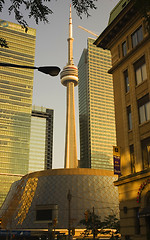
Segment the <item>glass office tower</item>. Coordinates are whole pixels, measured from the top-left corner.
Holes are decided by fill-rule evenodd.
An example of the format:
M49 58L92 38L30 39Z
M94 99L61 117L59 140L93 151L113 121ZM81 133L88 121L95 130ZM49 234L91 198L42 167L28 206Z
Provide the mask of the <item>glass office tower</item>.
M23 175L28 173L29 157L30 124L31 124L32 99L33 79L33 70L25 69L21 69L6 67L0 67L0 205L1 205L10 187L11 183L17 180ZM35 48L36 30L29 28L26 34L24 30L20 25L5 21L0 20L0 36L8 41L8 48L0 48L0 62L11 63L15 64L28 65L33 66L34 64Z
M52 162L53 142L53 120L54 110L43 107L33 106L32 110L31 125L30 144L29 165L29 172L39 171L42 170L47 169L51 169L52 167Z
M78 65L79 83L79 109L80 131L80 167L85 168L95 168L109 170L113 170L113 146L116 145L115 123L114 104L113 89L112 76L107 72L111 67L111 56L109 51L98 48L92 43L96 40L88 37L87 45L87 49L84 49L82 54Z

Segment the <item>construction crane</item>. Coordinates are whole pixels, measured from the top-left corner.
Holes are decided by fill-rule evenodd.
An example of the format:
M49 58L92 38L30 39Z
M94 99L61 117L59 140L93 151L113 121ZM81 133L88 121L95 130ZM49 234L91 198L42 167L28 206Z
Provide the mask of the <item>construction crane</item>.
M98 35L89 30L88 30L85 28L81 26L77 26L80 28L83 30L84 30L89 33L97 37L98 37Z

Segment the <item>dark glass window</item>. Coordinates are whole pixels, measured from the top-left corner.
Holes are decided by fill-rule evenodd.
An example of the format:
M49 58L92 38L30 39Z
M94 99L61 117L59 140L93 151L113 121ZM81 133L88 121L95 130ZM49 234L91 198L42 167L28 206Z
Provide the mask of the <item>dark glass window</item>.
M126 94L129 90L129 81L128 74L128 70L125 70L123 74L124 74L125 88Z
M136 84L137 85L141 83L142 82L147 79L147 74L146 67L145 56L144 56L138 60L134 65L135 76Z
M135 234L139 234L138 235L140 234L140 225L139 212L139 208L137 208L139 207L135 208Z
M133 48L137 46L143 39L143 30L141 25L131 36L132 42L132 46Z
M132 124L131 111L131 106L129 106L128 105L127 110L128 124L128 129L131 130L132 128Z
M40 210L36 210L36 221L51 221L52 219L52 209L44 209Z
M118 45L118 56L120 59L120 45Z
M130 145L130 154L131 168L131 173L135 173L135 160L134 149L134 145L132 145L134 144Z
M148 94L146 95L145 96L138 100L138 104L139 118L139 122L140 124L149 120L150 120L150 103L149 96Z
M122 44L122 48L123 56L126 56L127 54L127 45L125 40Z
M148 138L146 139L141 141L142 154L143 168L145 169L150 167L150 138Z

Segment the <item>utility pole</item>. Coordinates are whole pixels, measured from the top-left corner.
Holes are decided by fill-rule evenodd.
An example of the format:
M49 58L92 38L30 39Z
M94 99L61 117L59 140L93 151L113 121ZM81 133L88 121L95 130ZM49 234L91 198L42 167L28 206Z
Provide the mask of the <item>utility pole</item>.
M93 209L93 240L95 240L95 219L94 206Z
M70 192L70 191L69 189L67 197L68 201L68 239L70 240L71 234L71 202L72 196Z

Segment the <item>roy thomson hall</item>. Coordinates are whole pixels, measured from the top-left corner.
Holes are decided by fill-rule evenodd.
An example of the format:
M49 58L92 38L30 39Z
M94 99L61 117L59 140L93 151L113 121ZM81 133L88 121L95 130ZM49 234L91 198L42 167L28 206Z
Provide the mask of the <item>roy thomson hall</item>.
M117 144L120 148L121 154L121 175L115 183L119 191L120 212L121 232L123 240L135 239L144 240L150 240L150 36L146 28L145 20L135 6L135 1L125 0L121 0L112 11L110 15L109 24L96 40L94 44L98 47L111 50L112 59L112 67L109 71L113 76L115 111L116 122Z

